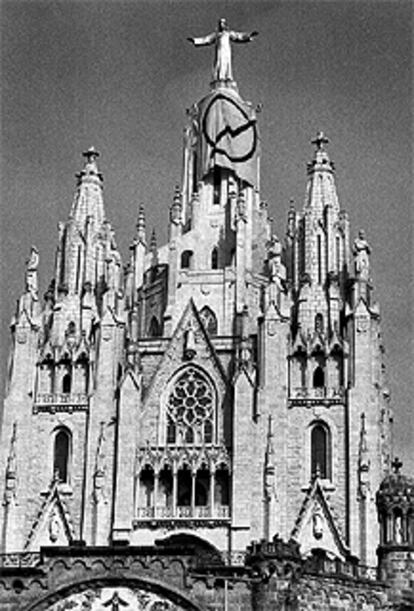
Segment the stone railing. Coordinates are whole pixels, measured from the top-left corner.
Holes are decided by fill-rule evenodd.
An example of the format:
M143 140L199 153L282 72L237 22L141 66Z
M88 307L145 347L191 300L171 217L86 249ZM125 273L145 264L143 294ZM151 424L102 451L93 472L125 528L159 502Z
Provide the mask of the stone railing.
M40 563L41 559L40 553L36 552L24 552L20 553L12 553L0 554L0 568L15 568L32 567L36 566Z
M83 411L87 410L88 404L88 395L85 393L37 393L33 409L34 413L43 412L76 411Z
M345 389L342 387L322 387L318 388L294 387L290 389L289 400L290 404L301 404L303 403L311 405L315 403L325 402L328 403L342 403L345 396Z
M206 519L210 520L219 519L225 519L230 517L230 511L229 506L223 506L225 505L212 508L208 506L197 506L193 507L189 506L177 506L174 511L174 507L139 507L137 511L137 518L140 519L195 519Z
M338 558L334 559L330 559L326 557L321 557L315 556L307 559L305 563L305 571L311 573L340 575L344 577L353 578L361 580L365 580L374 581L378 580L378 574L377 567L362 565L357 563L342 561Z

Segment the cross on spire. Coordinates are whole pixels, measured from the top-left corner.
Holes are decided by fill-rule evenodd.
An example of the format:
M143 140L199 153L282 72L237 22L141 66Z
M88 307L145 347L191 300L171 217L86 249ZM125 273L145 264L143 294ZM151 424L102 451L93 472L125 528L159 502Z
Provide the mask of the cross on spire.
M395 474L398 475L400 472L400 470L403 465L402 461L397 457L396 456L391 464Z
M322 151L326 149L324 149L324 145L329 143L328 139L325 135L323 131L319 131L314 139L312 139L311 143L316 145L318 151Z

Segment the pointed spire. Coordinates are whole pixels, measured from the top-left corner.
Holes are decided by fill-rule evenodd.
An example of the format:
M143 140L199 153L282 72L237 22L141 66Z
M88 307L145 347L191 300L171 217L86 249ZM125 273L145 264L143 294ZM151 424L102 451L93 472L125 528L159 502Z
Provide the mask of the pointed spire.
M178 224L182 222L182 197L180 187L176 184L173 202L170 209L170 219L172 223Z
M136 242L146 244L146 227L145 212L144 205L141 203L139 207L136 228Z
M311 140L311 143L316 147L313 160L309 162L307 166L308 170L308 173L312 173L316 171L325 171L334 172L335 167L333 162L329 158L328 154L324 146L329 143L329 139L326 136L323 131L319 131L316 136L316 137Z
M97 164L97 158L101 155L92 145L90 148L82 153L83 156L86 160L83 170L76 175L79 184L85 180L90 181L98 181L100 184L103 180L103 175L99 172Z
M158 253L157 240L156 231L154 227L153 229L150 242L150 250L152 257L151 265L154 267L154 266L158 265Z

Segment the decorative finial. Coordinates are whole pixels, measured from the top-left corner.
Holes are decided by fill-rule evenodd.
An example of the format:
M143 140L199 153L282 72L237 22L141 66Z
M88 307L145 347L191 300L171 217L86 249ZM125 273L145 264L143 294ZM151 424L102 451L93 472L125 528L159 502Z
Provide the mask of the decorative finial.
M401 460L397 457L396 456L391 464L391 468L392 467L395 474L398 475L400 474L400 469L402 468L403 464Z
M317 149L317 151L323 151L325 150L324 145L329 143L328 139L325 135L323 131L319 131L314 139L312 139L311 143L316 145Z
M94 146L91 146L88 150L82 153L82 154L86 159L88 164L89 163L94 163L96 160L100 155L100 153L96 150Z

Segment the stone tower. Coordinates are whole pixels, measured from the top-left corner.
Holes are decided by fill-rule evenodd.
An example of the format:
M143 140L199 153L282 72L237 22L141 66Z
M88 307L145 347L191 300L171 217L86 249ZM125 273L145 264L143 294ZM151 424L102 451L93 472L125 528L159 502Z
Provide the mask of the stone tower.
M326 150L327 139L321 132L316 136L302 211L289 208L285 240L272 233L266 205L260 194L260 144L255 109L241 97L229 64L217 62L208 94L190 108L184 133L182 178L169 207L169 240L159 248L155 234L147 241L144 209L140 207L128 263L124 268L103 205L103 179L97 165L98 153L93 148L84 153L86 164L78 176L75 196L67 223L60 225L54 278L42 301L39 296L37 272L38 254L34 247L26 269L26 287L12 323L13 343L1 436L1 546L7 552L84 543L88 546L154 545L155 541L196 541L210 551L241 558L252 539L293 538L305 556L317 547L345 561L352 555L373 566L379 537L375 520L375 492L390 467L390 411L386 387L378 305L373 300L370 273L370 247L362 231L351 247L348 219L337 197L334 166ZM223 29L207 41L230 45L231 40L248 41L254 36Z
M380 578L391 586L394 600L401 604L404 602L407 606L401 608L410 608L414 603L414 479L400 473L402 463L396 458L392 464L394 472L390 474L383 480L377 493L377 506L380 525L380 544L378 551Z

